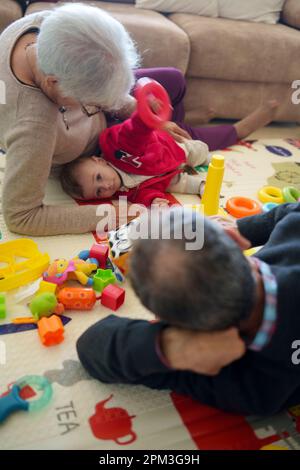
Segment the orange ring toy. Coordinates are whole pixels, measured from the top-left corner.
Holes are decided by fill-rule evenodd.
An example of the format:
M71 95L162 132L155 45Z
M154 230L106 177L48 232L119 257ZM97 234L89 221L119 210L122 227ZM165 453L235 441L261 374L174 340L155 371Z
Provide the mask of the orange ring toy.
M233 216L237 218L241 218L243 217L250 216L261 213L262 209L259 203L249 198L243 197L233 197L228 200L226 204L226 210Z

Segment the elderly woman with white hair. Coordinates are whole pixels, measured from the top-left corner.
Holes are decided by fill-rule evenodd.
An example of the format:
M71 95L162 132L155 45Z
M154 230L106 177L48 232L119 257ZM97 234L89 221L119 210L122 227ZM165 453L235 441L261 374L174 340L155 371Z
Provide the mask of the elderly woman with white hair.
M95 229L99 221L95 206L52 206L44 204L45 186L52 167L65 164L81 156L96 154L99 134L107 125L104 111L117 111L119 116L125 118L134 110L135 100L130 95L135 79L146 75L156 79L168 90L174 109L173 118L179 125L169 122L165 128L175 139L192 138L206 141L211 149L233 144L237 138L252 130L253 122L257 128L257 119L244 120L234 126L219 126L207 129L194 129L183 124L183 99L186 85L182 74L176 69L135 70L138 64L138 55L133 42L123 26L109 14L98 8L74 3L27 16L9 26L0 36L0 83L5 83L6 95L6 104L0 104L0 145L6 150L7 158L3 192L3 211L8 228L12 231L28 235L47 235L90 232ZM258 116L261 121L271 118L263 114Z
M6 150L7 158L3 192L3 210L8 229L26 235L49 235L69 233L80 233L95 230L98 220L95 206L52 206L43 204L46 183L52 167L64 164L82 155L95 153L99 134L106 126L105 114L93 105L100 105L104 109L117 109L123 106L134 83L133 68L137 66L138 56L131 38L120 23L102 10L79 4L69 4L56 9L27 16L9 26L2 34L0 40L0 80L5 84L6 104L0 104L0 144Z

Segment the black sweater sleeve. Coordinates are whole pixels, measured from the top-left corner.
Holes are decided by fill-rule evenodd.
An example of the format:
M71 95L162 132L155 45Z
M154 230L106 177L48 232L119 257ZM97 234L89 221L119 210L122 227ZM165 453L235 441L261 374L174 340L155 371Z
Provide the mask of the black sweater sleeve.
M144 376L169 371L169 369L162 364L156 352L155 346L156 338L159 332L163 327L163 323L149 323L148 321L136 320L130 320L126 318L120 318L114 315L111 315L93 325L86 331L82 335L77 342L77 352L82 363L92 376L104 382L114 383L132 383Z
M79 357L83 365L91 375L102 382L115 383L141 384L156 389L169 389L181 394L187 395L207 405L217 407L225 411L242 413L248 415L258 414L267 415L277 412L284 407L290 396L293 392L300 400L299 380L277 367L269 365L267 374L261 366L259 357L252 357L259 353L249 352L241 359L224 368L217 376L210 377L188 371L177 371L166 367L160 360L156 352L155 346L157 335L165 325L158 323L152 324L146 321L128 319L110 315L89 328L79 339L77 343L77 349Z
M283 218L292 213L300 213L300 203L291 203L287 204L283 204L266 213L240 219L237 222L238 228L241 234L250 241L253 247L258 246L264 245L268 240L277 223L281 221Z

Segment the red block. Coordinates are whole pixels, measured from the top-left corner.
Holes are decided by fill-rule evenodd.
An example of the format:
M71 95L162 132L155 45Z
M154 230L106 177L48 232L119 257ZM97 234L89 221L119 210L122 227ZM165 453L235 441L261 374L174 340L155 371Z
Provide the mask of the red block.
M106 262L108 257L109 251L109 246L105 244L94 244L91 249L89 257L97 259L99 262L99 267L103 269L107 268L106 267Z
M108 308L109 308L115 311L124 303L125 297L125 290L122 288L116 285L112 284L110 284L103 289L101 297L101 304Z

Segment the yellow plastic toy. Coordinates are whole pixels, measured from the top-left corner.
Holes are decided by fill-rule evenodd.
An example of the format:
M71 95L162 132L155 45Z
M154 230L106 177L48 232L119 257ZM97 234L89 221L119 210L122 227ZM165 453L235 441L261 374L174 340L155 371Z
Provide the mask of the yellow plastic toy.
M284 199L282 191L280 188L273 186L264 186L259 190L258 194L258 198L262 203L266 203L270 202L280 204L284 203Z
M220 155L213 155L210 163L208 167L208 172L204 192L201 203L202 208L205 216L220 215L226 215L225 211L219 207L219 203L220 193L224 175L225 168L224 164L225 160L224 156Z
M39 286L39 290L36 293L36 295L47 292L54 293L55 295L57 288L57 284L52 283L45 281L41 281Z
M0 292L11 290L27 284L39 278L49 265L50 259L47 253L42 254L38 249L37 245L33 240L27 239L17 239L0 244L0 264L5 266L0 268Z
M259 247L253 247L255 248L251 248L247 250L244 250L244 255L248 257L254 255L259 249Z
M81 284L91 286L93 285L93 280L89 277L93 272L97 270L98 266L96 263L91 263L83 260L77 257L76 257L69 261L65 259L61 258L57 259L51 263L47 271L43 272L43 278L45 282L61 285L68 280L78 280Z

